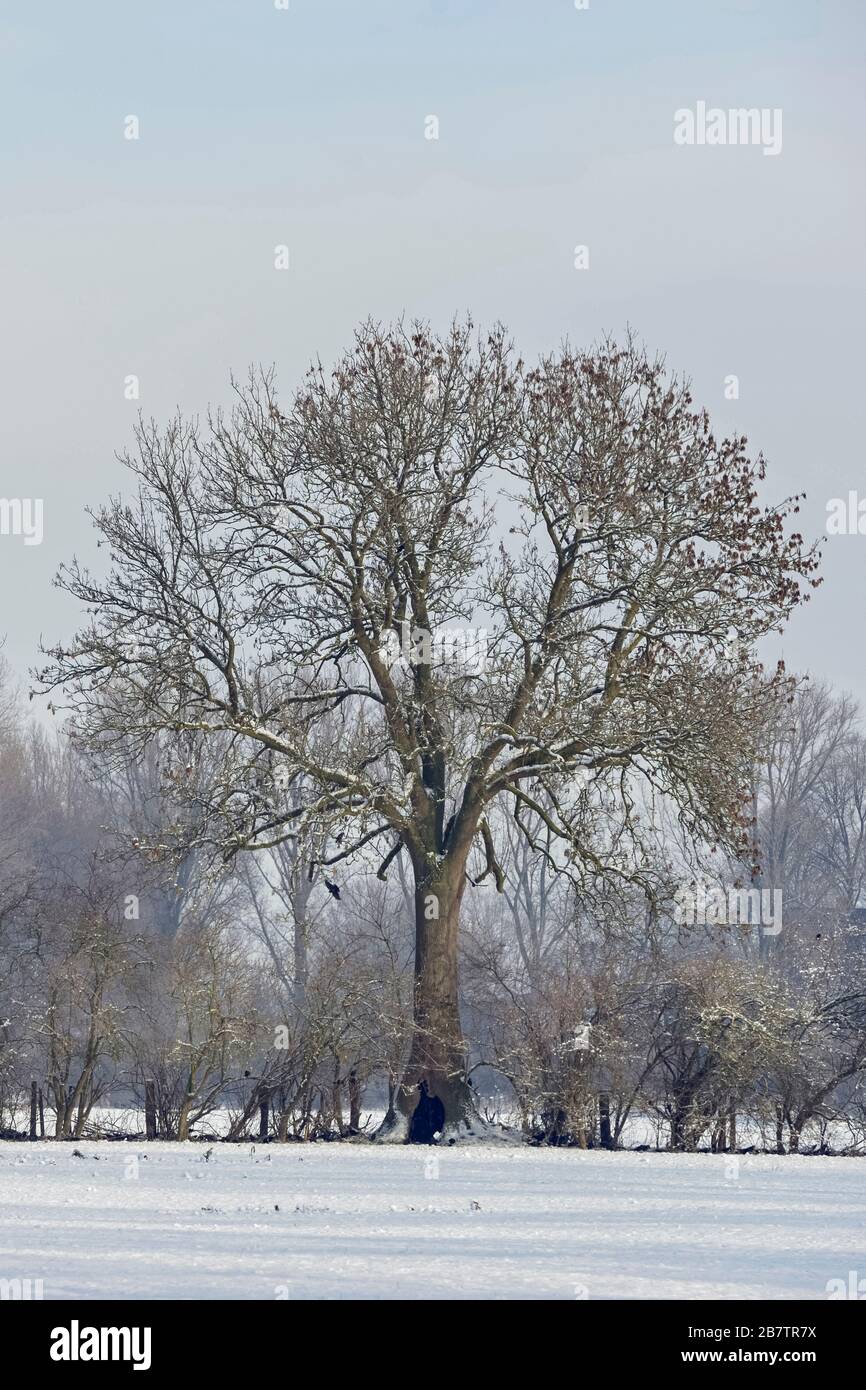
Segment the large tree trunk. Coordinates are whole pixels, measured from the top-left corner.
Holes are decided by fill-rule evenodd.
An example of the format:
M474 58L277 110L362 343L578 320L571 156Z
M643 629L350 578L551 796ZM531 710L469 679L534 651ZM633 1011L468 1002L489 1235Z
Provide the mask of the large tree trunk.
M458 1001L458 942L460 907L465 885L465 856L454 855L437 862L432 872L423 864L415 864L415 919L414 1030L409 1060L400 1085L376 1138L390 1142L428 1143L485 1133L477 1112L473 1092L467 1077Z

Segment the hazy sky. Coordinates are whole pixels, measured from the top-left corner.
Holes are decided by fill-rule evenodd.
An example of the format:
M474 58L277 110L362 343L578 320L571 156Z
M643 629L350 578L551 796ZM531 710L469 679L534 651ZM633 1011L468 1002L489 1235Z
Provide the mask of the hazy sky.
M441 328L456 310L507 322L526 357L568 335L579 346L628 324L687 374L720 428L744 431L769 462L768 496L806 488L803 531L823 533L828 498L866 491L861 422L864 409L864 73L866 9L861 0L591 0L584 11L563 0L290 0L286 11L269 0L0 0L0 498L44 500L44 541L0 534L0 634L7 633L5 655L23 680L40 641L69 637L80 618L73 601L50 587L62 558L99 559L85 507L126 486L114 453L129 443L137 408L157 418L227 400L229 372L273 361L287 393L313 353L334 356L364 316L425 315ZM823 586L783 642L788 665L821 673L866 698L866 534L827 538ZM781 110L782 152L768 157L760 145L677 145L674 112L706 107ZM289 270L274 268L277 245L289 246ZM124 381L139 377L140 400L125 400ZM574 268L577 245L589 247L589 269ZM739 399L725 399L725 377L739 378ZM139 139L125 139L130 115L139 121Z

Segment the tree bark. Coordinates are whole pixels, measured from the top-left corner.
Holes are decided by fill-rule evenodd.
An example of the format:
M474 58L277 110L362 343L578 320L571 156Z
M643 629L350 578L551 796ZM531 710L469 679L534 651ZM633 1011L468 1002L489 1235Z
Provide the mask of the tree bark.
M356 1071L353 1067L349 1072L348 1085L349 1105L350 1109L349 1118L349 1133L353 1135L360 1133L362 1100L362 1088Z
M313 886L308 877L307 872L303 872L292 896L293 936L293 989L295 1006L302 1019L306 1013L308 980L308 936L307 905Z
M601 1093L598 1098L599 1112L599 1127L600 1143L602 1147L609 1150L613 1148L614 1144L611 1129L610 1106L610 1097L608 1093Z
M145 1112L146 1140L154 1140L157 1136L157 1118L155 1084L153 1080L146 1080L145 1085Z
M177 1137L178 1141L185 1142L189 1139L191 1110L193 1105L193 1095L190 1081L190 1088L183 1100L180 1108L178 1120Z
M436 1142L437 1136L450 1139L484 1131L467 1077L458 998L458 943L460 908L466 881L466 852L449 855L436 863L435 870L428 870L423 863L415 863L415 912L414 1029L408 1064L389 1111L375 1138L392 1142Z
M343 1106L342 1097L341 1067L339 1057L335 1055L332 1079L331 1094L331 1108L333 1116L333 1121L340 1136L344 1136Z
M270 1094L266 1086L262 1086L259 1091L258 1095L259 1105L259 1131L258 1136L260 1141L266 1141L269 1133Z

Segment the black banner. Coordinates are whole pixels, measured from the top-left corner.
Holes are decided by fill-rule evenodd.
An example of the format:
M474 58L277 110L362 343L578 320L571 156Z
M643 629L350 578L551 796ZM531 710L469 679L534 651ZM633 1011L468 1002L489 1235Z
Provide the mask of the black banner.
M444 1359L451 1338L464 1356L474 1348L491 1374L512 1364L520 1349L562 1373L622 1376L630 1371L666 1375L674 1369L699 1380L712 1369L759 1369L774 1379L778 1374L840 1371L860 1352L864 1327L859 1301L710 1302L691 1303L614 1301L452 1303L453 1333L446 1335L441 1313L431 1316L430 1305L353 1301L317 1306L309 1302L189 1302L2 1303L6 1372L26 1370L57 1380L100 1373L216 1375L220 1378L304 1371L330 1376L360 1370L369 1355L377 1360L395 1329L411 1319L412 1360L433 1368L437 1340ZM328 1341L317 1335L320 1323Z

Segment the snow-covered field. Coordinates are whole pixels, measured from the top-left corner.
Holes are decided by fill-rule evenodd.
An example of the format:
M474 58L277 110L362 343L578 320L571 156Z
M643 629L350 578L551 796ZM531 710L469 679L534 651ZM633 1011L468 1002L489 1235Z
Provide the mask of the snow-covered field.
M84 1141L74 1144L0 1142L0 1279L43 1279L44 1298L228 1299L323 1298L826 1298L828 1280L866 1277L866 1164L858 1159L557 1151L482 1145L461 1149L380 1148L364 1144L216 1146L168 1143L139 1144Z

